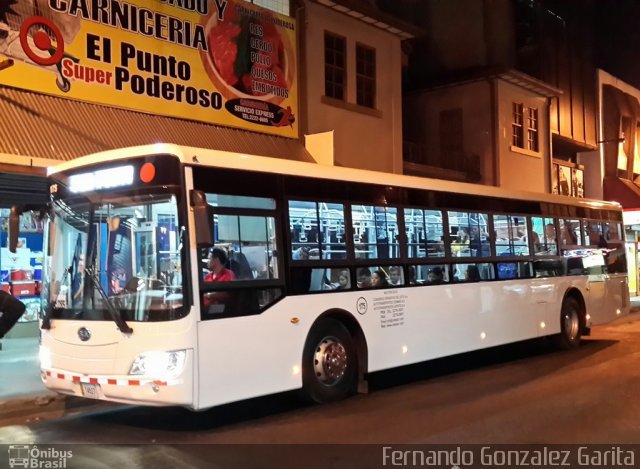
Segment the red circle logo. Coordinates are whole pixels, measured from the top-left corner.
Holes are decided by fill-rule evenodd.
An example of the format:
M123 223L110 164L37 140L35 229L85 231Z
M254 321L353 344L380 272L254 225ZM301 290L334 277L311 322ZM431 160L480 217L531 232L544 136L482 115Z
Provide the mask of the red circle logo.
M48 66L57 64L62 60L64 53L64 40L62 34L53 22L46 18L39 16L33 16L24 21L20 29L20 41L22 48L25 53L34 63L44 66ZM29 29L35 26L42 26L46 27L54 34L56 42L56 46L53 52L51 40L45 32L41 30L37 31L33 36L33 43L37 49L50 53L50 57L43 57L39 55L32 49L28 39Z

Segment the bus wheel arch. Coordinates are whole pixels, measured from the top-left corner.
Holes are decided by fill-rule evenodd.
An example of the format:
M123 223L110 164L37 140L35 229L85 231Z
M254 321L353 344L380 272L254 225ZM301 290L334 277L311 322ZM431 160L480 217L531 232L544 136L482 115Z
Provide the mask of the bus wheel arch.
M582 335L586 325L586 305L583 297L579 290L575 288L570 288L565 294L562 303L560 314L560 333L556 335L555 342L558 347L566 350L576 348L580 345Z
M336 401L353 394L357 391L366 393L366 383L363 378L367 368L367 358L368 354L366 340L360 326L351 314L343 310L334 309L327 311L315 320L308 333L303 350L302 362L303 393L305 398L317 403ZM339 377L331 376L331 370L324 370L321 360L326 356L331 356L338 368L344 370L344 376ZM325 375L324 371L328 372L329 376Z

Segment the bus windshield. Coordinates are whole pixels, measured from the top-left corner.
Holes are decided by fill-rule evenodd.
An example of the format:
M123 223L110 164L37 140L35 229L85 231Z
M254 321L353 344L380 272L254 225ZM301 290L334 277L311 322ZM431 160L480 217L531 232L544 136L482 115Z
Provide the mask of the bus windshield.
M51 319L113 320L115 315L125 321L163 321L177 319L186 314L183 302L184 229L179 222L177 196L165 191L140 195L119 195L107 194L58 199L53 201L53 217L48 230L49 243L45 270L43 299Z

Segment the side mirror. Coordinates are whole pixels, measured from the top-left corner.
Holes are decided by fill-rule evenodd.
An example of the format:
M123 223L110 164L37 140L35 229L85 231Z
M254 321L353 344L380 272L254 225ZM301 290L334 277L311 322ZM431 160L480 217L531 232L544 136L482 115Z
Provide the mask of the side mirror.
M207 202L205 193L201 191L192 190L190 194L191 198L191 203L194 210L195 225L196 243L198 248L208 248L214 245L213 221L214 215L213 208Z
M19 210L14 206L13 206L10 213L9 220L8 241L8 245L10 252L15 253L17 249L19 229L20 215Z

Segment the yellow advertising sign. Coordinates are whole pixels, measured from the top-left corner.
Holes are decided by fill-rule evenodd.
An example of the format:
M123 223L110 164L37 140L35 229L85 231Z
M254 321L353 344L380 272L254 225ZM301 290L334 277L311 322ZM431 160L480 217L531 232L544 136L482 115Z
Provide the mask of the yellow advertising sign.
M13 66L0 71L0 84L89 102L291 137L298 137L297 114L296 25L293 19L239 0L2 0L0 7L0 59L13 59Z

